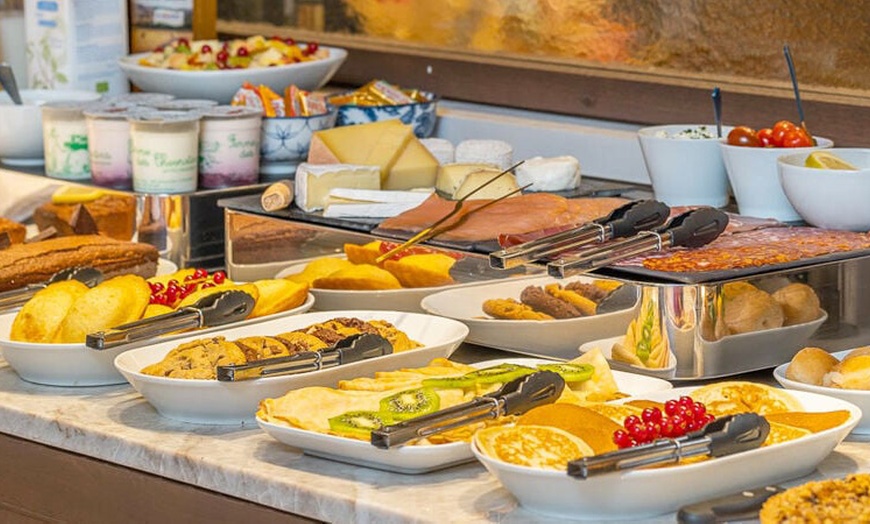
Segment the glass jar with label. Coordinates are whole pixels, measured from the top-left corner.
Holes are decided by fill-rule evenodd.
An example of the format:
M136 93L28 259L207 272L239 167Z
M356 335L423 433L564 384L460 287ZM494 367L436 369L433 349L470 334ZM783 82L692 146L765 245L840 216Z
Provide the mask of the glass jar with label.
M46 175L53 178L72 180L87 180L91 178L86 121L83 112L93 103L85 102L51 102L42 106L44 155Z
M87 127L89 156L93 183L100 186L121 189L132 189L132 170L130 158L130 124L127 120L128 116L143 112L142 108L132 103L114 101L110 103L94 106L84 111Z
M196 112L151 111L128 116L130 124L130 148L132 167L133 185L134 191L146 193L183 193L195 191L197 186L197 174L200 114Z
M259 174L260 144L262 113L260 109L249 107L218 106L202 112L200 139L199 170L200 187L207 188L233 187L258 183Z

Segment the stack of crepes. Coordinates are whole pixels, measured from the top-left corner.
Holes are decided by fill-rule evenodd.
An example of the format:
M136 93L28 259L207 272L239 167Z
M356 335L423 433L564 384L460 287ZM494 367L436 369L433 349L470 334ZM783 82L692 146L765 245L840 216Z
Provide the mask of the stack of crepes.
M427 367L379 372L372 378L366 377L340 381L338 388L308 387L291 391L279 398L262 400L257 416L260 420L306 430L366 440L369 433L337 430L330 420L350 413L370 413L379 411L383 399L405 392L427 389L437 394L438 409L443 409L463 403L500 388L503 383L496 382L484 384L477 383L462 387L424 387L424 380L455 378L478 371L473 367L441 358L433 360ZM599 351L592 351L566 364L586 365L592 374L580 383L569 382L558 401L576 404L586 402L601 402L623 397L606 360ZM485 423L481 422L468 425L418 441L425 444L438 444L469 440L475 431L487 425L510 422L511 416Z
M444 231L436 236L441 241L474 242L496 240L501 235L516 235L565 226L579 225L607 215L614 209L626 203L624 198L586 198L568 199L549 193L532 193L505 199L477 212L478 208L488 204L489 200L467 200L458 214L438 228ZM453 210L455 203L434 194L419 206L382 222L376 232L398 234L414 234L430 226Z

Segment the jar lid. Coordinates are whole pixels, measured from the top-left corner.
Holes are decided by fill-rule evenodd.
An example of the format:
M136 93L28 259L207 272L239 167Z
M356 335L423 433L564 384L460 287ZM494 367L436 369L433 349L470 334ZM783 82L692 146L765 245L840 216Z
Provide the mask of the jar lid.
M176 98L172 95L163 93L146 93L139 92L135 93L129 93L112 97L107 101L111 103L118 102L129 102L143 105L161 103L170 101Z
M140 106L135 103L124 101L112 100L101 104L96 104L84 110L84 115L89 118L110 119L122 120L127 118L127 116L133 113L151 110L153 109Z
M182 111L170 111L147 110L136 112L127 115L127 120L131 122L157 125L182 123L199 121L202 117L198 112Z
M177 99L166 101L146 104L159 110L178 111L185 111L198 110L206 108L210 108L218 105L219 103L213 100L201 99Z
M227 119L250 118L259 116L262 117L263 111L257 108L244 106L236 106L225 105L221 106L217 106L202 110L200 113L204 118L211 119Z
M47 111L53 116L69 116L73 117L77 116L81 116L84 111L91 108L100 103L100 101L53 101L42 104L42 110Z

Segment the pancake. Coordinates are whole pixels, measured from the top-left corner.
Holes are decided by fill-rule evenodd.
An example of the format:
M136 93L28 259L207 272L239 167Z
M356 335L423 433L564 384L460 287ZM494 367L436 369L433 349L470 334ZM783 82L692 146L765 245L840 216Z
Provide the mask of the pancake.
M480 450L486 455L512 464L543 469L564 471L570 461L595 454L593 449L580 438L562 429L547 426L525 425L523 426L505 426L488 428L478 431L474 436L474 441Z
M795 397L785 390L756 383L741 381L725 381L704 386L693 391L690 396L696 401L704 403L708 412L718 417L726 415L748 412L753 412L763 415L773 413L795 411L803 411L802 405Z
M613 432L623 429L622 425L615 422L605 416L585 407L563 403L558 403L536 407L518 418L517 426L534 425L554 427L564 430L580 438L590 446L595 454L604 453L618 449L613 440Z

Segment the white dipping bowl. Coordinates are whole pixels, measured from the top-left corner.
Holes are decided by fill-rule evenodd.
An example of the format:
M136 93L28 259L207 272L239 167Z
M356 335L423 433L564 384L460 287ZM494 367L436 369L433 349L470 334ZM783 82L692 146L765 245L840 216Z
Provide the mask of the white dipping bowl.
M42 116L41 105L47 102L66 101L90 101L99 99L101 95L94 92L79 90L20 90L23 105L17 105L13 103L7 92L0 92L0 160L11 165L40 165L44 163Z
M790 203L783 190L777 170L777 158L783 155L802 153L807 154L814 150L830 148L834 145L831 140L816 136L817 146L800 148L750 147L729 145L724 137L719 141L729 180L741 215L763 218L771 218L787 222L801 220L801 216Z
M207 337L201 334L127 351L115 358L115 365L137 391L164 417L191 423L233 425L253 423L260 400L279 397L290 390L310 386L335 386L339 380L372 375L378 371L388 371L406 367L423 367L435 358L450 356L466 337L469 328L456 321L429 315L388 311L357 311L351 310L303 314L243 327L225 329L216 333L231 340L249 336L268 336L298 329L339 317L355 317L364 320L380 319L387 321L424 346L415 349L326 369L296 375L276 376L237 382L160 377L141 373L143 367L159 362L173 349L183 343Z
M643 156L656 198L670 206L705 205L716 207L725 206L729 201L729 186L718 138L715 137L716 126L708 124L678 124L648 127L638 130L638 136ZM697 130L702 127L715 135L711 138L691 138L677 136L682 132L688 130ZM727 135L732 127L723 127L723 135Z
M831 149L833 154L859 168L857 171L813 168L804 165L809 154L805 152L780 156L777 163L782 187L788 199L803 220L814 226L830 229L858 231L870 231L870 206L867 202L867 197L870 193L870 149Z
M221 103L229 103L236 92L246 82L256 85L267 85L277 93L283 93L285 88L292 84L304 90L314 90L324 85L335 73L347 57L347 51L340 48L320 46L321 50L327 50L329 54L327 58L272 67L216 70L176 70L144 66L139 64L140 59L147 57L151 53L142 53L130 55L119 60L120 68L134 85L147 92L167 93L179 98L203 98L215 100Z

